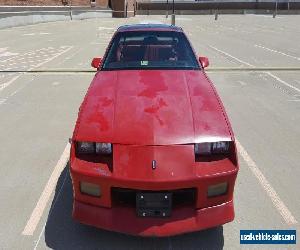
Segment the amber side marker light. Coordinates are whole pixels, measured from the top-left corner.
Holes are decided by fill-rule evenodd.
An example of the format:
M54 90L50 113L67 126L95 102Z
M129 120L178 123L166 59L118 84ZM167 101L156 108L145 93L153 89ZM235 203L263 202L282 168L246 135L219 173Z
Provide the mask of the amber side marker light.
M84 182L80 182L80 189L81 193L96 197L100 197L101 195L101 191L100 186L97 185L92 183Z
M210 197L214 197L226 194L227 192L228 187L228 183L226 182L222 182L224 183L215 184L217 185L212 185L208 187L207 196Z

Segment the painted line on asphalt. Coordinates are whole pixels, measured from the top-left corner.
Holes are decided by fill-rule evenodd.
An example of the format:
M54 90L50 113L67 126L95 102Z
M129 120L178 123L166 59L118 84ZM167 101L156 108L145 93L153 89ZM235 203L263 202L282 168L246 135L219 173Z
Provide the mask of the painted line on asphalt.
M249 168L253 174L258 180L261 185L267 194L270 198L274 206L283 218L287 225L294 225L298 223L297 221L290 211L281 199L275 190L266 178L247 152L237 139L236 143L239 154L241 155L243 159L247 164Z
M67 177L67 175L70 173L67 171L64 177L63 183L62 184L57 194L56 198L53 202L53 204L50 209L49 213L49 217L51 216L52 212L52 211L54 208L60 196L66 181ZM43 234L45 230L47 222L47 219L40 233L33 250L36 250Z
M65 148L52 173L35 207L32 212L30 217L26 224L26 225L23 231L22 230L22 235L31 236L34 232L42 216L48 202L56 186L58 180L69 159L70 148L70 144L68 143Z
M5 88L7 87L19 78L22 76L20 75L18 75L14 77L10 80L0 85L0 92Z
M299 92L300 92L300 89L288 83L276 76L269 72L264 72L268 75L279 82ZM231 55L226 52L220 50L212 46L208 46L228 56L229 57L230 57L248 66L252 66L255 67L249 63L248 63L237 58Z
M240 59L231 55L226 52L219 49L213 46L209 45L209 47L217 51L222 54L227 56L241 63L250 67L255 67L255 66Z
M58 57L67 52L71 49L73 48L73 46L69 46L68 48L57 54L38 64L33 67L32 67L27 71L33 70L33 69L41 66L49 62ZM23 75L19 75L17 76L16 76L7 82L3 84L0 85L0 92L7 87L17 80L17 79L21 77Z
M20 91L25 88L28 83L32 82L35 78L34 76L31 80L24 85L23 85L15 90L15 91L8 95L7 97L0 99L0 105L5 104L6 101L10 98L14 96Z
M288 83L276 76L269 72L266 72L267 76L268 75L279 82L285 85L286 86L287 86L299 92L300 94L300 89Z
M1 63L9 61L15 61L15 59L19 59L18 60L21 58L24 58L25 56L32 55L36 54L37 52L41 52L45 50L45 48L41 48L43 49L39 49L32 51L30 51L26 53L20 55L18 54L12 57L0 61Z
M29 70L31 70L35 68L39 67L45 64L46 63L47 63L58 57L72 49L74 46L68 46L67 48L59 53L48 59L36 65L32 68Z
M288 57L298 60L300 60L300 58L298 57L293 56L280 51L275 50L259 45L256 44L253 46L264 49L268 51L280 54L285 56Z

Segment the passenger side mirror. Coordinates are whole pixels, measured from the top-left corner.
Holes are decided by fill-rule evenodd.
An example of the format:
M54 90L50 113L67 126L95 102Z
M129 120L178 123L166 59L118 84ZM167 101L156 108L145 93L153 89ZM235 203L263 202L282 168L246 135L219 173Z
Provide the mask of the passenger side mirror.
M200 62L203 68L205 68L209 66L209 61L207 57L201 57L200 55L199 59L199 63Z
M103 58L93 58L92 63L91 61L91 66L94 68L98 68L100 66L102 59Z

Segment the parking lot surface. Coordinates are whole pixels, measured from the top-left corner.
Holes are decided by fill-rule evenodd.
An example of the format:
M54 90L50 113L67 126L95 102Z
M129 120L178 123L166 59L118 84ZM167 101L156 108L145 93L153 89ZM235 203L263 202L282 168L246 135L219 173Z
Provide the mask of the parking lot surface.
M139 16L128 19L114 19L108 18L47 23L0 30L0 175L0 249L184 249L296 249L300 246L252 245L240 246L239 229L297 229L299 233L300 211L300 125L300 16L279 16L249 15L239 16L223 15L216 20L211 16L177 16L176 23L184 29L198 54L209 57L210 65L207 72L216 87L231 121L238 143L240 170L235 189L235 204L236 218L233 222L217 228L178 236L162 238L140 238L102 230L80 224L72 220L72 189L68 166L68 139L72 133L79 106L93 77L93 73L77 72L91 69L90 62L93 57L102 56L113 33L119 25L128 23L155 22L171 23L163 16ZM4 71L42 70L44 73L31 73L5 72ZM66 73L53 73L46 70L66 70Z

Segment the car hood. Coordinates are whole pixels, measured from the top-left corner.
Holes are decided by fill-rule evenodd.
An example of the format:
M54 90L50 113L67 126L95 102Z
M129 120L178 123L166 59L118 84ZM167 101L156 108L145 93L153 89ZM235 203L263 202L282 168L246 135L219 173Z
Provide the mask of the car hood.
M221 103L212 85L204 72L193 70L123 70L121 71L101 71L96 74L82 104L74 133L73 139L83 141L109 142L118 144L141 145L158 145L185 144L218 140L231 140L232 132Z

